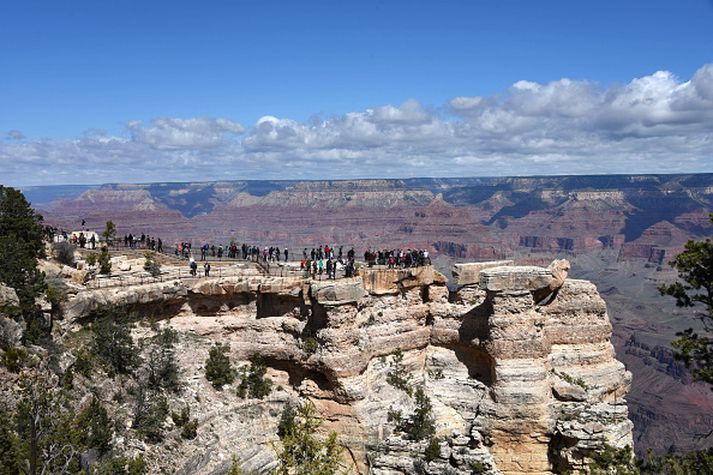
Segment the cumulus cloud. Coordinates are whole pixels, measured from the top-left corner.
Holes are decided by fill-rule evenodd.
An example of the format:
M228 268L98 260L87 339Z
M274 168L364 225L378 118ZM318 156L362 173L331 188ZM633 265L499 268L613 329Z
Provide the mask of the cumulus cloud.
M389 104L332 117L307 121L266 115L247 128L227 118L156 118L146 125L139 121L127 122L125 137L92 132L74 140L49 139L22 141L13 139L0 143L0 165L11 183L28 184L84 182L286 178L303 179L369 177L448 176L607 173L664 173L713 171L713 65L704 65L688 80L681 80L670 72L660 71L606 88L587 80L563 78L543 84L522 79L500 93L490 96L456 96L444 105L426 106L413 99L398 105Z
M156 149L197 149L217 147L227 143L227 134L238 135L244 133L244 128L240 124L224 118L213 119L209 118L191 118L187 119L175 118L158 118L151 121L150 127L144 127L141 121L129 121L126 126L135 142L146 144Z

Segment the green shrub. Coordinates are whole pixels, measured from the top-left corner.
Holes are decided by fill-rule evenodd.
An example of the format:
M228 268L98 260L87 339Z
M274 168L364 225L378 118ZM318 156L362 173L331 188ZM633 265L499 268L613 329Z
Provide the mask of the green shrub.
M337 441L337 435L334 431L323 440L315 436L323 421L316 414L316 410L312 402L306 401L297 407L296 413L290 428L281 439L280 447L277 454L280 464L276 473L283 475L289 474L294 475L326 475L336 473L339 468L342 450Z
M85 259L88 266L93 266L97 264L98 260L98 254L94 252L90 252Z
M692 474L709 474L713 473L713 448L707 448L682 454L669 454L658 457L654 456L651 450L650 450L646 459L638 460L638 466L642 475L669 475Z
M304 341L303 347L303 351L308 354L315 354L319 347L319 343L317 339L315 337L311 336Z
M190 440L194 439L197 435L197 430L198 422L195 418L187 422L183 427L181 432L181 436L183 439Z
M169 412L168 403L166 397L162 395L149 392L146 387L140 383L136 389L136 401L134 409L132 426L144 440L155 443L163 440L163 426Z
M387 421L390 422L396 423L398 425L401 423L402 419L402 413L400 410L396 410L391 407L390 406L387 412Z
M129 324L121 321L128 318L128 313L116 307L101 307L92 312L90 316L96 319L91 325L92 335L92 349L95 354L104 364L110 377L116 374L131 374L140 361L138 355L138 351L134 343Z
M155 390L164 389L175 392L180 391L181 387L179 376L179 369L176 361L174 345L177 340L177 333L168 327L158 331L158 333L152 338L146 363L146 369L148 373L148 383L151 389Z
M145 261L143 266L144 270L150 273L154 277L160 276L161 272L161 267L160 263L156 260L156 256L155 252L151 251L146 251L144 254Z
M76 351L75 356L76 359L73 366L74 370L80 374L87 378L91 377L93 368L96 361L96 357L87 347L83 347Z
M99 272L101 274L110 274L112 267L111 258L107 246L101 248L101 252L98 258Z
M280 438L282 438L289 433L293 433L295 426L295 418L297 414L296 410L289 401L285 405L282 411L277 433Z
M180 413L174 412L171 413L171 417L175 425L179 427L183 427L190 419L190 406L184 406Z
M209 357L206 361L205 366L205 373L206 377L216 389L221 390L223 385L232 383L235 379L235 371L227 354L230 348L227 344L217 343L209 349Z
M627 446L623 448L617 448L606 444L603 450L594 454L589 468L592 475L606 475L612 473L619 475L639 475L639 469L636 467L634 455L631 447Z
M68 266L75 266L75 261L74 254L77 247L67 241L63 241L54 244L53 247L54 254L57 260L61 263Z
M271 393L272 381L264 376L268 370L262 358L259 354L253 354L250 359L250 365L247 370L243 369L241 380L238 390L238 395L243 398L248 396L260 399L262 399Z
M415 392L415 397L416 407L413 414L405 418L402 416L401 411L394 410L390 407L387 416L387 421L395 423L397 431L405 433L407 437L412 440L423 440L435 436L435 422L431 412L432 408L430 400L420 385Z
M412 424L408 431L409 437L414 440L423 440L435 434L435 423L431 412L432 408L430 400L420 385L416 390L415 394L416 408L411 418Z
M18 373L25 363L28 357L28 353L27 350L21 347L8 347L3 351L2 358L2 362L5 367L11 372Z
M386 380L391 385L406 392L410 396L412 396L411 376L406 370L403 364L403 360L404 356L401 350L397 349L392 356L392 358Z
M89 405L77 414L73 425L73 429L80 444L84 447L96 449L101 454L106 453L109 449L112 436L112 422L106 410L101 404L96 397L93 397Z
M129 458L125 456L116 456L112 457L98 469L94 472L98 475L144 475L146 472L146 464L143 455L139 455L134 458Z
M0 474L5 475L21 474L20 467L20 461L18 455L18 442L17 437L11 429L13 425L13 416L4 406L4 404L0 404Z
M440 451L440 446L439 441L436 437L431 437L428 444L425 449L424 455L426 462L430 462L440 457L441 452Z

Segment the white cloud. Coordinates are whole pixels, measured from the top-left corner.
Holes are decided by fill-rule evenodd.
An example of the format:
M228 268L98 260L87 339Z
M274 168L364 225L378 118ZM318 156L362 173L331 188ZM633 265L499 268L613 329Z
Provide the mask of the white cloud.
M213 119L209 118L191 118L187 119L173 118L158 118L151 121L151 127L144 127L141 121L129 121L126 125L134 141L146 144L157 149L199 149L215 147L225 145L227 141L226 134L233 134L238 135L244 132L243 126L237 123L224 118Z
M127 137L94 132L73 140L0 140L0 165L6 182L21 184L85 182L195 180L251 178L313 178L506 175L569 173L663 173L713 171L713 65L704 65L687 82L664 70L607 88L585 80L563 78L544 84L523 80L494 96L457 96L441 107L427 107L415 100L305 122L271 116L262 117L246 131L242 125L226 118L157 118L147 126L136 120L126 123Z

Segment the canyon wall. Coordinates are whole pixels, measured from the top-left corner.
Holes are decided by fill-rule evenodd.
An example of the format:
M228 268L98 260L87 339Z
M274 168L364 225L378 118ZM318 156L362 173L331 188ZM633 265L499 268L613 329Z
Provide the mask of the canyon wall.
M416 462L422 473L470 473L477 468L487 473L518 474L544 474L586 470L591 454L608 446L632 446L632 426L624 399L632 377L615 357L610 341L611 328L605 304L592 283L566 278L568 263L559 260L548 268L515 266L507 262L461 264L455 271L457 290L448 290L445 277L430 266L399 270L361 268L358 277L321 282L300 277L257 276L252 269L231 277L178 280L103 289L76 288L64 307L61 329L67 337L81 329L91 309L107 304L121 305L158 318L179 332L178 355L187 387L177 403L189 405L198 422L198 438L177 452L168 444L142 447L152 469L165 469L168 462L177 473L222 473L235 453L248 469L264 471L275 466L274 450L280 411L286 402L308 398L325 420L323 431L335 430L346 447L345 465L353 472L383 474L416 473ZM237 399L234 390L217 391L203 378L203 365L212 342L229 343L232 360L245 363L255 353L262 355L277 389L263 400ZM388 415L395 410L407 415L416 408L412 391L389 384L389 374L401 365L412 389L421 387L431 403L441 455L430 461L422 460L427 442L408 438Z

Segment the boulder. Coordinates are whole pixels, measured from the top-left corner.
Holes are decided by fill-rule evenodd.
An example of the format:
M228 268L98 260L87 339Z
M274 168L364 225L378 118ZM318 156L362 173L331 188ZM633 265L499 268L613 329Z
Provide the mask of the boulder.
M527 291L534 292L543 289L548 289L554 280L551 271L545 268L533 266L501 266L483 270L480 274L480 287L484 290L492 292L520 292Z
M312 282L310 291L312 296L319 304L326 305L341 305L355 302L365 296L366 292L361 278L342 279L337 281Z
M19 299L15 290L9 287L0 284L0 308L10 305L11 306L19 306Z
M500 260L498 261L466 263L459 263L455 264L452 273L456 285L459 287L470 285L479 284L480 280L480 272L485 269L496 267L509 266L513 265L513 260Z
M440 273L431 266L423 266L414 268L398 269L376 268L361 268L359 271L363 279L365 289L369 294L378 295L398 294L413 288L431 285L445 285L447 279Z

